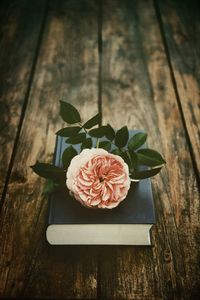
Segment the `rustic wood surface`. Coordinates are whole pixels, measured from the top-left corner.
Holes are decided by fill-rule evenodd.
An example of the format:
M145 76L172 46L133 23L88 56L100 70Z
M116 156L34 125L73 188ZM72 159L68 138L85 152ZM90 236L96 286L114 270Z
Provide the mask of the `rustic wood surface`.
M37 48L40 41L40 32L42 29L42 22L45 4L43 0L41 1L38 0L31 3L24 1L1 1L0 22L0 107L0 144L1 148L0 155L0 195L2 192L6 178L7 171L10 174L11 165L13 161L11 161L11 156L13 152L15 142L18 137L25 109L34 70L34 66L37 53Z
M198 299L200 294L200 251L199 192L198 188L199 172L199 135L200 79L198 70L199 64L199 43L200 21L195 4L190 1L157 1L107 0L17 1L1 2L0 37L0 89L1 93L0 106L0 183L2 196L1 200L2 208L0 214L0 298L103 299ZM167 162L166 168L152 180L157 222L152 231L153 247L113 246L77 246L51 247L45 240L47 201L42 195L44 181L33 174L29 166L35 163L36 159L51 161L55 142L55 133L63 124L59 116L59 101L62 97L79 108L85 120L95 114L99 109L103 115L103 123L110 122L116 129L126 124L129 128L146 130L149 134L148 145L162 152Z
M142 2L107 0L104 7L103 32L103 48L105 67L103 75L103 114L105 122L110 119L114 127L120 128L126 119L129 128L142 128L149 132L149 146L161 151L168 162L165 170L153 180L153 187L157 216L157 224L152 232L154 246L150 249L125 248L111 253L113 264L112 270L107 262L108 256L106 249L103 251L102 258L101 273L107 275L102 282L102 298L122 297L136 299L151 299L153 294L156 299L171 298L190 298L193 292L198 289L199 281L199 265L197 264L199 249L197 233L199 224L199 196L191 159L179 111L173 86L171 80L165 51L163 46L154 8L151 1ZM190 209L191 198L193 205ZM187 217L192 215L192 220ZM131 111L131 115L127 112Z
M200 145L199 141L200 139L199 123L200 117L200 71L199 73L200 65L200 43L199 39L200 31L200 16L199 18L200 5L199 1L192 1L188 0L182 1L169 1L161 1L157 7L158 12L161 16L160 21L164 31L169 62L171 65L172 78L173 78L177 94L177 99L185 128L191 145L191 152L194 165L197 176L200 174L200 159L199 161Z

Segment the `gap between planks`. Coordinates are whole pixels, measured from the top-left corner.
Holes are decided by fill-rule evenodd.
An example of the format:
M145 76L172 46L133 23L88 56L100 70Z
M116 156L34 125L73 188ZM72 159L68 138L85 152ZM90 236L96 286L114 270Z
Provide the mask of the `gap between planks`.
M39 32L37 44L35 51L35 56L34 54L32 66L26 92L23 103L20 117L16 135L15 139L8 169L6 176L6 178L3 189L0 204L0 214L6 197L9 181L11 174L16 154L18 144L25 114L29 98L31 88L34 76L36 66L40 50L41 43L43 36L46 20L47 16L47 12L48 0L46 0L45 3L43 11L43 15Z
M163 44L165 50L168 66L169 66L170 74L174 90L178 106L186 137L186 141L187 140L191 158L192 163L194 171L198 183L198 187L200 191L200 175L198 169L197 163L195 159L195 155L193 149L192 144L187 127L185 117L183 111L179 93L175 76L171 60L170 55L169 49L165 33L164 26L159 5L157 2L157 0L153 0L155 11L157 18Z
M103 3L101 2L104 0L98 0L98 54L99 58L98 75L98 109L100 116L100 124L98 125L102 125L102 85L103 67L103 54L102 47L103 49L102 34L102 20L103 16L102 7Z

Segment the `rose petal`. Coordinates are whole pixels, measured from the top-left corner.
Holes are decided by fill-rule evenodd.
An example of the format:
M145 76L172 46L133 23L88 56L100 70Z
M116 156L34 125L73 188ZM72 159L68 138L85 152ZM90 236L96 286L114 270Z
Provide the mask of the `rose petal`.
M121 201L125 199L130 187L130 182L128 165L123 160L121 157L110 153L103 149L84 149L81 153L73 158L68 169L66 176L67 178L66 183L69 190L73 193L74 197L84 205L90 207L96 206L99 208L112 208L117 206Z

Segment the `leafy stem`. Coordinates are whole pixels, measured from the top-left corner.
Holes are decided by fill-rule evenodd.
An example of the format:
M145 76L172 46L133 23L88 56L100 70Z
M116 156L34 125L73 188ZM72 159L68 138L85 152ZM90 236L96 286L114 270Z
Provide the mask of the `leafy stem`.
M84 128L81 122L77 123L79 124L81 128L85 131L86 135L87 135L88 132L87 131L85 128L85 126Z
M125 151L130 161L130 171L131 173L135 170L134 169L131 156L128 150L126 148Z
M99 145L100 139L98 138L97 137L96 148L99 148Z
M162 155L153 149L147 148L145 144L147 139L147 133L143 132L133 132L128 130L127 125L115 131L109 123L106 125L101 125L101 115L98 113L94 116L85 122L83 122L79 112L72 104L62 101L60 101L60 115L67 124L68 125L56 132L56 135L67 139L64 141L68 144L62 155L62 169L51 164L37 162L32 168L35 173L42 177L48 179L45 188L45 193L48 193L52 191L59 185L65 186L66 176L66 172L73 158L77 155L84 149L91 149L96 142L96 148L101 148L111 153L121 156L128 166L131 180L136 181L154 176L159 173L164 164L166 163ZM80 147L73 146L79 144Z

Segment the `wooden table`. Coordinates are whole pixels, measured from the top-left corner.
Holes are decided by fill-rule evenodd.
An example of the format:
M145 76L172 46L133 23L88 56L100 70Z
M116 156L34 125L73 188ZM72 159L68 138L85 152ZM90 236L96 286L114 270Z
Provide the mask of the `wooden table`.
M157 1L105 0L101 1L89 0L74 0L58 1L53 0L15 1L1 1L0 22L0 96L0 187L2 195L0 221L0 298L113 299L197 299L200 292L200 251L199 194L198 187L200 163L199 155L200 151L198 124L200 120L199 108L200 104L200 19L194 1ZM149 146L158 150L163 154L167 162L166 168L152 180L157 222L152 231L153 247L81 246L69 246L51 247L45 240L47 201L42 195L44 181L33 173L29 166L35 163L37 159L51 161L55 140L55 132L63 126L59 113L59 99L67 100L79 108L85 120L99 111L103 114L103 123L110 122L116 129L126 124L129 128L146 130L149 134Z

